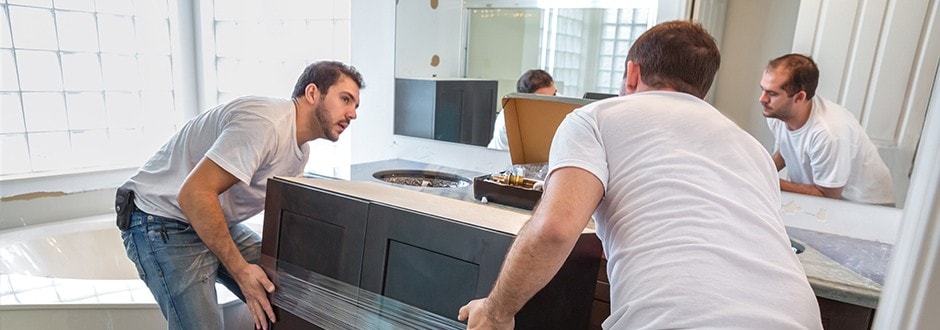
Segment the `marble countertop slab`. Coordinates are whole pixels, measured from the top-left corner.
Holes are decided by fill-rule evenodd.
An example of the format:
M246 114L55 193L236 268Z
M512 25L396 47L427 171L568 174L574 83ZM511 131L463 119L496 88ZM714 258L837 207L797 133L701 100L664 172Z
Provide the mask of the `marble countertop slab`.
M791 237L793 241L802 244L805 248L804 252L798 255L811 286L817 296L864 307L876 309L881 291L881 285L869 279L842 265L813 247L812 243L805 242L795 238Z

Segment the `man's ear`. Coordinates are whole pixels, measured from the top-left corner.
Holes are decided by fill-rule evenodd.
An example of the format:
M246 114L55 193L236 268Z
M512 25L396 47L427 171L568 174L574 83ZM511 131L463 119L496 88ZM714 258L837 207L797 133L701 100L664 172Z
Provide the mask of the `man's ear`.
M807 101L807 94L803 89L796 94L794 96L794 102L800 102Z
M320 91L315 83L311 83L306 86L304 98L312 104L315 104L319 99L321 95Z
M623 83L621 94L626 95L636 92L638 85L640 81L640 67L631 60L627 62L625 68L626 72L625 77Z

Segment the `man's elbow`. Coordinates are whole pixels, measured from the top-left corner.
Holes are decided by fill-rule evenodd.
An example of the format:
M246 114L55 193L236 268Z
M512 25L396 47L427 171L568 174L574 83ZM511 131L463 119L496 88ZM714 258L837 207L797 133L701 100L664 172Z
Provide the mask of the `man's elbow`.
M537 235L542 242L554 246L566 246L577 240L580 230L576 230L571 226L564 225L560 223L545 222L536 228Z
M199 198L197 197L202 193L193 187L195 186L188 184L184 183L177 192L176 196L176 200L178 204L184 212L191 207L190 206Z
M828 188L824 187L816 186L818 192L819 192L820 196L833 199L842 199L843 187L833 188Z

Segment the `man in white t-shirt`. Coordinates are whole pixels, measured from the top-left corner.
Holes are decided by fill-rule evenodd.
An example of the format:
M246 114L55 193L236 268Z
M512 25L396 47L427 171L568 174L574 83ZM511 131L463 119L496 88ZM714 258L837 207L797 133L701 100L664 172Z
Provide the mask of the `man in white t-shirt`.
M871 204L894 205L894 195L890 172L862 127L847 109L815 94L819 76L818 68L811 58L800 54L787 54L769 62L764 71L760 84L762 92L759 100L769 127L775 136L776 148L773 158L778 172L786 166L788 180L780 180L781 189L785 191Z
M543 95L551 95L553 96L557 94L557 89L555 88L553 79L549 73L540 69L534 69L526 71L518 80L516 91L520 93L529 93ZM500 111L494 123L494 129L493 136L487 147L492 149L509 150L509 145L508 141L504 115L505 111Z
M565 260L592 214L608 261L611 313L602 326L611 329L651 328L821 329L818 305L799 260L792 251L780 214L779 186L769 153L752 137L703 100L719 67L720 55L713 38L699 24L686 21L671 21L654 26L635 41L628 54L621 97L606 99L579 108L567 116L556 132L549 157L550 169L542 199L511 248L490 296L472 301L459 310L459 319L468 321L468 328L513 328L513 315L553 277Z
M360 89L364 87L361 75L355 68L339 62L322 61L310 64L298 78L290 99L247 96L238 98L210 109L189 121L119 189L116 204L119 226L127 253L154 296L171 329L222 329L222 317L215 290L215 282L221 282L246 303L257 328L266 328L276 319L266 294L273 292L274 286L260 266L260 237L240 223L263 210L267 179L276 176L299 176L310 156L307 142L322 138L335 141L357 115Z

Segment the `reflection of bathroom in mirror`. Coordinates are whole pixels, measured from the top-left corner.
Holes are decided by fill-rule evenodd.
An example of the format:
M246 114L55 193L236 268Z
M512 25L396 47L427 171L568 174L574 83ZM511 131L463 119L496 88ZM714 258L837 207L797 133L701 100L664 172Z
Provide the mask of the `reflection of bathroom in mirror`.
M560 95L580 98L585 92L618 93L623 71L623 60L632 40L650 26L662 21L690 17L701 22L716 37L722 52L722 64L707 99L737 124L749 132L769 150L774 150L774 140L761 113L759 79L768 60L792 51L813 55L820 67L821 75L818 93L847 107L863 125L891 170L894 182L897 207L903 206L916 145L926 108L923 94L905 94L902 90L922 91L925 85L910 67L923 67L925 60L909 56L896 59L897 54L878 55L878 49L914 49L919 42L898 38L876 42L880 29L890 29L892 23L873 13L883 11L867 6L813 0L791 1L769 0L633 1L439 0L399 0L396 9L396 78L452 79L484 79L498 81L497 98L515 91L515 83L522 72L538 67L552 74ZM835 14L841 11L857 11L854 15ZM852 62L846 59L846 53L853 54ZM819 22L826 22L827 29L822 29ZM839 9L821 10L825 6ZM870 21L877 16L882 21Z
M479 79L498 82L496 99L516 91L516 82L524 71L539 68L551 72L558 95L579 98L587 93L593 96L619 93L626 52L634 39L658 22L689 17L690 2L669 0L609 1L475 1L439 0L435 1L398 1L397 6L396 31L396 86L410 87L404 82L419 79L434 81L446 80L457 82L463 79ZM468 109L464 106L467 93L451 94L461 99L450 102L447 109L426 109L413 102L396 102L395 134L453 142L481 144L448 136L493 134L493 114L500 110L495 99L492 109ZM474 118L490 118L490 125L467 123ZM461 132L449 134L441 132L441 127L460 128ZM396 90L396 95L415 95L421 92ZM457 123L440 123L443 117L461 121ZM437 118L419 121L430 113L438 114ZM424 93L435 100L440 104L440 96Z

